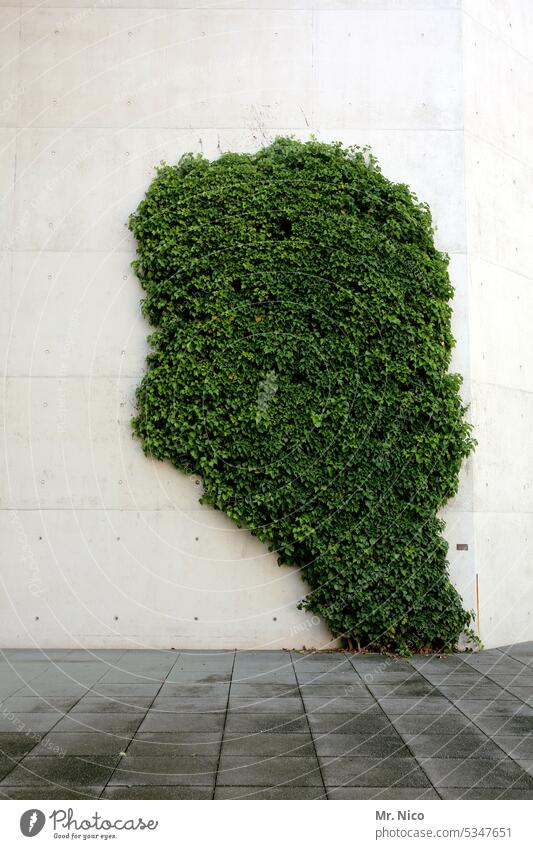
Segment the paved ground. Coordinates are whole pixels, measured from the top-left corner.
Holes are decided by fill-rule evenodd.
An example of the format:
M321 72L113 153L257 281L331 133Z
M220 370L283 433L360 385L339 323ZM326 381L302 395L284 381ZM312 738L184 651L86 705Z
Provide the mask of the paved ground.
M269 652L48 651L7 650L0 653L0 798L138 798L395 799L506 798L533 799L533 642L499 650L444 658L416 656L407 661L374 655L312 654Z

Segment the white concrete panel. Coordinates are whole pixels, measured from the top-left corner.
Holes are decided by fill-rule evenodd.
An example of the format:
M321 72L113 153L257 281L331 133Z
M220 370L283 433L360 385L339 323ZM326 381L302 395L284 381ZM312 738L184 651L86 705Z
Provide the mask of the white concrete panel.
M186 152L201 152L213 159L224 149L256 150L267 140L271 140L277 134L257 131L173 130L152 130L127 128L119 130L74 129L46 129L22 130L17 141L17 183L15 213L14 241L18 250L87 251L109 252L134 250L133 240L127 229L127 218L135 209L155 176L155 168L163 159L173 164Z
M472 378L478 381L533 392L533 347L531 343L531 329L533 325L533 279L501 268L478 257L471 257L471 266L473 297L476 307L471 316L472 358Z
M145 358L148 350L147 337L151 329L141 315L140 304L143 292L130 267L133 254L85 252L61 253L47 251L14 254L13 273L10 290L11 318L9 329L7 371L10 376L139 376L144 372Z
M500 386L472 381L472 408L478 442L474 464L474 508L476 512L533 512L533 453L531 449L531 423L533 419L533 393Z
M479 575L480 625L484 647L490 648L531 639L533 631L533 513L514 512L508 513L486 513L476 514L476 549L477 557L482 566Z
M243 550L228 545L227 536L239 533L227 520L208 534L201 520L192 522L187 515L162 511L151 513L60 510L56 511L2 512L0 518L8 562L12 565L3 579L2 617L2 645L76 646L107 646L163 648L231 648L328 647L332 638L318 618L297 610L297 604L306 591L297 571L277 566L275 556L267 553L257 541L241 535ZM191 536L191 528L203 527L198 542Z
M12 255L8 252L0 252L0 373L4 376L6 369L7 355L9 344L10 314L10 304L12 261Z
M16 166L16 130L4 128L0 128L0 252L8 251L12 248L14 241L14 185Z
M531 140L533 133L533 114L531 108L533 93L533 65L530 58L520 55L507 43L498 39L483 26L466 16L464 22L465 56L464 60L465 76L465 128L474 135L485 139L523 161L531 162Z
M462 9L466 15L482 25L487 31L493 35L495 44L504 42L517 51L529 57L533 57L533 23L530 0L462 0Z
M132 438L130 422L134 409L134 393L138 380L114 378L33 378L8 378L5 405L5 414L8 431L9 449L6 459L6 472L0 481L0 505L20 508L95 507L139 509L188 509L196 507L201 488L196 480L180 474L169 464L154 461L144 457L139 441Z
M315 100L314 121L325 126L418 129L457 129L462 123L460 18L455 12L355 12L317 12L316 17Z
M214 127L257 126L306 126L305 116L310 114L312 69L311 14L305 11L215 10L116 10L98 8L78 22L70 11L32 9L22 20L21 81L24 89L20 114L22 125L63 127L78 126Z
M449 545L448 556L450 579L462 597L465 609L476 612L475 557L475 532L473 516L471 510L462 511L447 507L441 514L446 524L444 536ZM462 546L469 547L465 550Z
M88 0L41 0L38 8L74 8L73 17L79 21L92 14L96 8L159 9L199 9L222 10L226 9L237 10L276 10L280 11L303 10L323 10L327 11L344 10L382 11L387 10L398 11L459 9L463 0L102 0L93 4ZM35 7L35 0L0 0L0 7Z
M112 251L133 250L133 244L125 225L129 214L134 210L154 175L154 167L163 159L173 163L184 153L201 151L211 159L225 150L254 151L277 135L292 133L288 127L277 131L268 130L228 131L152 130L126 129L121 131L80 129L64 131L48 129L22 131L18 141L18 180L16 204L16 246L22 250L79 250ZM378 157L385 175L394 180L409 183L422 200L431 204L440 248L451 252L464 250L463 199L463 156L460 136L456 133L408 133L406 139L396 132L326 128L317 134L323 141L340 140L347 144L370 144ZM306 141L312 131L305 129L292 134ZM454 181L457 189L450 198L449 181ZM30 224L27 209L34 211ZM35 194L36 184L41 189Z
M3 8L0 12L0 54L1 60L0 85L0 127L16 127L16 120L18 104L22 91L19 83L18 68L20 48L19 41L19 26L20 13L18 8Z
M466 136L466 177L469 188L467 201L469 249L473 254L528 277L533 277L532 225L533 221L533 169L527 164L505 154L484 141Z

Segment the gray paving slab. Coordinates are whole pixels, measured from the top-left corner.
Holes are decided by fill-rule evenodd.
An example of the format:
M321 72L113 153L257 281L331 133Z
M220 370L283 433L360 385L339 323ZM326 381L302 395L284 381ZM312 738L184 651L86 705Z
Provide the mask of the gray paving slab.
M385 787L357 787L353 786L331 787L327 788L328 799L333 800L371 800L375 799L402 800L437 800L441 798L435 789L431 787L407 787L403 786Z
M377 655L336 652L221 651L203 652L53 650L46 652L17 650L0 652L0 798L331 799L506 798L533 799L533 643L478 654L417 656L407 659Z
M61 758L39 757L28 755L0 782L0 789L3 784L11 786L54 785L60 787L76 787L86 785L103 785L111 778L117 758L105 756L91 755L90 760L80 757L69 756Z
M297 717L291 714L243 713L227 713L225 728L226 733L256 734L268 732L278 733L307 733L309 729L309 723L303 711Z
M324 788L321 770L316 757L263 757L251 756L243 757L228 755L223 755L220 760L217 776L217 786L259 786L276 787L290 785L301 787L315 786Z
M298 787L291 784L275 787L264 787L230 786L220 786L216 787L214 796L215 800L326 800L326 795L325 790L321 787Z
M411 753L400 736L385 735L380 733L372 735L329 733L331 734L314 735L314 743L316 751L319 756L341 757L353 756L384 758L391 756L404 757L409 757Z
M152 703L153 699L150 697L144 697L124 696L122 699L116 698L89 695L83 697L75 703L71 710L72 715L80 713L87 713L136 714L140 713L145 714Z
M477 787L504 788L515 787L533 790L533 778L529 775L516 763L502 754L502 760L497 762L479 758L457 759L445 758L419 758L420 763L423 769L430 779L434 787L463 787L468 788Z
M327 787L347 786L393 786L399 784L412 787L423 786L430 786L429 780L417 761L414 757L397 757L393 755L384 758L360 757L339 757L335 758L321 757L320 762L325 783Z
M213 788L209 786L192 785L188 786L167 786L154 784L146 786L133 786L107 785L101 796L102 799L121 800L148 800L152 799L159 800L209 800L213 798Z
M71 756L86 756L89 760L92 755L106 755L117 758L127 745L130 740L107 733L94 731L96 732L66 733L62 732L56 733L52 732L43 737L32 751L32 756L45 757L57 757L59 752L60 757Z
M322 712L308 715L309 724L314 734L335 733L361 733L367 735L378 733L387 734L396 736L397 732L389 719L382 712L374 711L368 713L356 714L352 713L334 714Z
M232 733L226 733L222 747L222 755L242 757L253 756L261 759L265 757L279 756L292 757L315 757L315 747L310 734L300 733L279 733L268 732L248 735Z
M196 785L214 787L217 772L218 756L196 756L182 755L180 756L163 756L159 757L141 756L134 756L121 759L120 764L110 778L109 785L136 786L158 785L167 786L175 785L184 786Z
M211 732L222 731L224 726L225 716L224 712L204 714L203 715L192 713L163 713L151 711L144 719L138 729L139 733L150 732Z
M0 733L0 756L5 756L15 758L26 754L36 746L42 738L42 734L8 733Z
M57 712L43 713L17 713L9 712L0 713L0 733L45 733L51 729L58 721L61 721L62 714Z
M127 760L131 757L164 757L187 756L198 756L202 757L219 756L222 740L222 731L218 732L190 733L166 733L140 734L135 737L127 748Z
M54 728L55 732L85 733L95 731L102 731L126 737L132 735L137 729L143 718L142 715L127 713L93 713L71 712L58 721Z
M41 785L21 786L5 786L0 783L0 799L39 799L52 800L56 799L63 800L98 799L103 790L105 785L89 787L80 786L72 787L45 782L47 783Z

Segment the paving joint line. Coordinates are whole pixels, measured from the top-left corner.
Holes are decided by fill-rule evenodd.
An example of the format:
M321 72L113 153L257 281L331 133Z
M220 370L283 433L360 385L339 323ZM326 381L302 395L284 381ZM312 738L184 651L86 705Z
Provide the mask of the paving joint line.
M127 752L136 736L140 727L148 714L161 690L167 680L168 676L177 662L179 657L183 652L178 651L174 662L166 674L164 680L162 681L153 698L147 707L142 719L137 726L125 748L122 750L126 756ZM119 755L117 762L99 794L97 799L101 799L110 782L117 770L120 764L124 759L124 755Z
M321 765L316 748L313 732L310 724L306 706L303 697L299 681L294 664L294 659L291 651L290 653L291 663L294 674L296 680L296 684L300 698L307 726L310 736L314 753L320 776L325 799L328 800L329 798L328 790L325 783Z
M233 682L233 676L235 667L235 663L237 654L237 650L233 649L233 660L231 669L230 678L226 703L226 709L224 715L220 745L215 772L213 789L211 799L214 800L218 782L218 776L224 741L228 714L229 709L230 695Z

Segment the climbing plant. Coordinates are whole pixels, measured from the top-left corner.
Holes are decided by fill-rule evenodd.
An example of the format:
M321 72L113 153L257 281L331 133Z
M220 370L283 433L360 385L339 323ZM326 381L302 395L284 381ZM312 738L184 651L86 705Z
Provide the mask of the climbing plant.
M448 577L447 545L438 511L457 490L459 467L474 445L459 393L461 377L449 371L452 344L448 258L435 248L430 211L405 186L388 181L367 149L280 138L254 154L225 153L214 161L188 154L175 165L162 164L129 224L138 244L134 268L146 294L142 311L154 328L146 373L137 391L138 410L132 426L146 453L203 478L203 499L276 550L280 564L297 565L310 590L301 605L324 618L333 634L350 644L405 652L426 647L451 648L471 621Z

